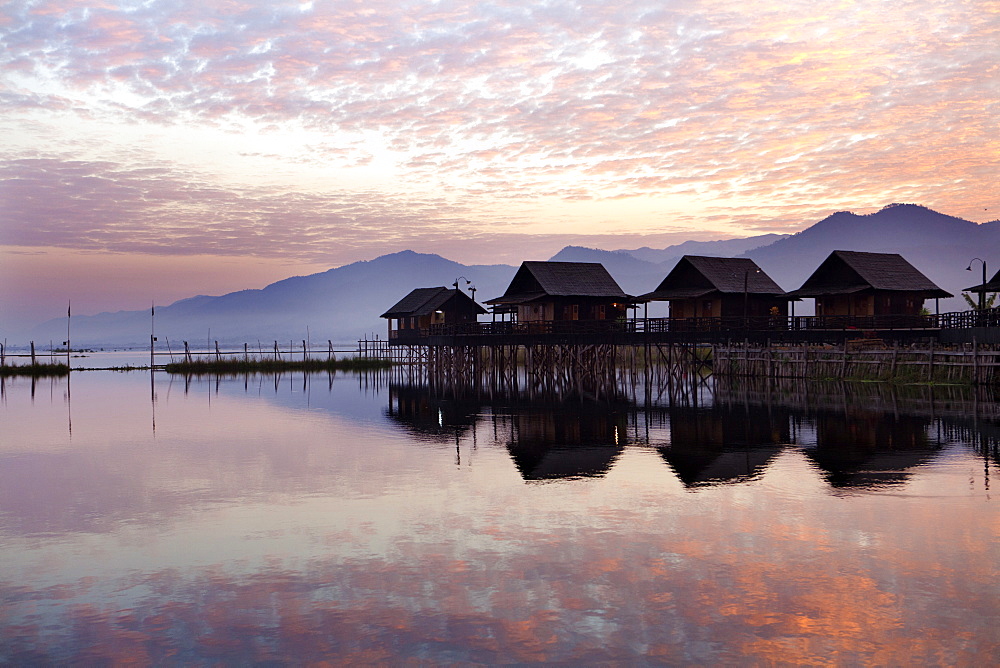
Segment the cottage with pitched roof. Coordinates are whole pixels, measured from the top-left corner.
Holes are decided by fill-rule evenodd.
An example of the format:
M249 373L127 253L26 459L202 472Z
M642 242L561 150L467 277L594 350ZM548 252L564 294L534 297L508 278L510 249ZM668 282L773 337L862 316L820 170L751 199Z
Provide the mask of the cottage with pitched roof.
M600 263L526 261L521 264L503 296L484 302L494 307L494 313L511 313L521 322L563 320L613 320L625 317L628 296Z
M789 298L802 297L815 299L817 316L919 315L925 299L954 296L940 288L901 256L894 253L879 253L837 250L832 252L799 289L787 293Z
M387 318L390 339L406 336L416 336L434 325L475 323L478 315L487 313L486 309L477 303L461 290L442 287L416 288L379 317Z
M638 301L669 301L671 318L783 316L787 314L787 300L784 292L753 260L746 258L727 258L684 255L653 292L636 297Z

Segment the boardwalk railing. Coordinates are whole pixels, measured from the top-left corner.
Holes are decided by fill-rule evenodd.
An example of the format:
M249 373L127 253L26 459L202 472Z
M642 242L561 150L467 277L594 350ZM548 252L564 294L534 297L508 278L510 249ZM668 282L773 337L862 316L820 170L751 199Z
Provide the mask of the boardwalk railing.
M480 322L449 325L434 325L428 328L392 330L388 335L393 343L417 343L429 337L499 337L549 335L626 334L630 335L649 334L684 333L738 334L744 332L773 333L848 332L857 331L860 337L867 332L912 331L934 332L949 329L967 329L977 327L1000 327L1000 307L983 312L969 311L929 315L825 316L775 316L680 318L643 318L615 320L555 320L516 322Z

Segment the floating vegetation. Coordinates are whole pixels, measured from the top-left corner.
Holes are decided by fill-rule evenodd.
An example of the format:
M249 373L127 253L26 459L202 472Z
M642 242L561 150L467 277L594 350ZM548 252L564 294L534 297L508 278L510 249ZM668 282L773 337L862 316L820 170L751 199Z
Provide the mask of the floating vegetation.
M0 366L0 377L13 377L17 376L36 377L59 377L68 375L70 371L70 367L63 363L33 363L35 364L17 365L4 365Z
M164 367L166 372L174 374L192 375L211 374L275 373L291 371L319 372L324 371L367 371L391 368L391 360L372 358L353 357L339 359L276 360L272 359L196 359L188 361L170 363Z

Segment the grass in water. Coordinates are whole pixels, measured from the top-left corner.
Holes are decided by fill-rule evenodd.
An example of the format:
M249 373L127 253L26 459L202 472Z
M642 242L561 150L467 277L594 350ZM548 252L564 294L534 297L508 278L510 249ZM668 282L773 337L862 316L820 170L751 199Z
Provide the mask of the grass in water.
M340 359L276 360L231 359L225 360L196 359L191 361L177 362L165 365L165 369L168 373L189 375L208 374L259 373L272 373L288 371L361 371L387 369L393 364L388 360L353 357Z
M57 377L69 375L70 367L62 363L35 363L37 364L19 365L6 365L0 366L0 376L5 377L23 376L32 377Z

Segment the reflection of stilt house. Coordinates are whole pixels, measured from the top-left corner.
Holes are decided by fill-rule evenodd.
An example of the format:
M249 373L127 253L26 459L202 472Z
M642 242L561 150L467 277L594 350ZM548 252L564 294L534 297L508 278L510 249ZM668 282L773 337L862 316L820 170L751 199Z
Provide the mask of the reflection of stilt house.
M788 415L785 411L747 410L717 406L709 410L675 408L670 411L671 445L658 448L661 455L685 486L694 487L746 481L760 477L772 460L790 440Z
M513 417L515 429L507 448L517 468L525 480L536 480L599 477L606 474L623 449L626 426L623 416L601 407L576 406L559 410L520 412Z
M929 418L909 417L900 421L882 413L862 411L849 411L845 413L833 412L822 412L816 417L817 446L804 449L806 456L822 470L828 483L834 487L843 488L847 487L868 488L904 483L913 471L937 456L940 446L932 443L928 437Z
M625 317L627 296L603 266L596 263L526 261L522 263L503 296L484 302L494 307L494 313L509 314L519 322L575 320L613 320Z
M454 399L446 400L429 392L426 388L412 386L390 385L387 416L392 422L418 437L422 441L444 443L453 443L456 437L465 435L474 428L481 403L474 399L462 400Z
M671 318L783 316L787 314L787 302L784 291L750 259L691 256L684 256L657 287L654 291L637 297L638 301L669 301Z
M416 288L379 317L388 319L389 339L404 337L409 334L416 336L435 325L452 325L476 322L478 315L488 312L462 291L443 287Z
M790 298L798 297L815 298L817 316L920 315L925 299L953 296L936 285L901 256L893 253L876 253L838 250L832 252L799 289L787 293Z

